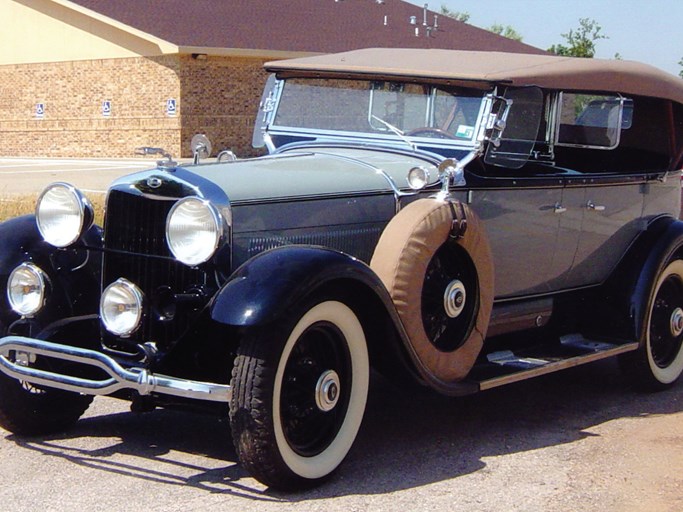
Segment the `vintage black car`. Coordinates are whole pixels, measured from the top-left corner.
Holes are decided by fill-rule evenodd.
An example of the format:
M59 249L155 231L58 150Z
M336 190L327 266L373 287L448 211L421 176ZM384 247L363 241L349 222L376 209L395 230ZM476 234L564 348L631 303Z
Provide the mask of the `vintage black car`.
M226 413L239 460L259 481L279 489L296 489L315 484L333 473L352 446L364 414L371 367L405 385L411 383L448 395L469 394L611 356L619 356L629 377L644 388L659 389L672 385L683 372L683 224L678 220L683 159L683 81L640 63L546 56L436 50L372 49L271 63L254 135L254 145L267 147L268 156L181 166L167 156L154 169L117 180L108 191L104 226L93 225L93 210L83 193L67 183L54 183L41 194L34 214L0 224L0 285L7 289L0 302L0 426L21 435L38 435L65 429L78 419L96 394L131 400L133 410L183 406ZM197 137L196 155L207 149L207 140Z

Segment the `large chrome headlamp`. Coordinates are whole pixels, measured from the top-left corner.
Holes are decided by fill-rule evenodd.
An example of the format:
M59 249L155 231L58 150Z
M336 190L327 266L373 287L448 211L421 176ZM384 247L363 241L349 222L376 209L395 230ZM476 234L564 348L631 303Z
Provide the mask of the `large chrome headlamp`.
M29 317L35 315L44 305L47 278L44 273L39 267L32 263L23 263L12 271L8 279L6 292L10 305L15 312L23 316Z
M143 311L143 295L139 288L128 280L120 278L105 289L100 300L100 317L106 329L112 333L119 336L127 336L136 331L140 324Z
M93 209L90 203L84 195L71 185L64 183L56 183L47 187L41 195L36 205L36 216L37 226L44 240L55 247L67 247L76 241L91 226L94 216Z
M168 214L166 226L166 235L168 246L174 257L186 265L193 266L206 262L213 256L218 247L224 231L224 223L220 214L212 204L205 200L195 197L187 197L177 202Z

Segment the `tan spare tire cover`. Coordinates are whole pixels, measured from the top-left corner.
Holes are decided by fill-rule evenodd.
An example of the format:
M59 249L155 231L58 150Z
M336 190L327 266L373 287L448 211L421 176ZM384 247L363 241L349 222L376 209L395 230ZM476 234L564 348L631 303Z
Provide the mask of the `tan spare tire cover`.
M465 204L455 204L435 199L419 199L409 204L394 217L382 234L371 261L371 267L380 278L389 292L408 335L414 354L424 368L434 377L446 383L452 383L463 379L472 367L482 347L490 318L493 301L493 266L490 247L481 222ZM471 314L475 315L472 328L465 340L457 340L456 349L449 351L438 349L430 340L423 324L422 307L422 296L426 273L432 257L445 243L456 244L468 254L476 269L479 296L478 305ZM455 211L463 212L467 223L463 234L459 237L451 238ZM471 296L473 290L468 290L467 300L477 300Z

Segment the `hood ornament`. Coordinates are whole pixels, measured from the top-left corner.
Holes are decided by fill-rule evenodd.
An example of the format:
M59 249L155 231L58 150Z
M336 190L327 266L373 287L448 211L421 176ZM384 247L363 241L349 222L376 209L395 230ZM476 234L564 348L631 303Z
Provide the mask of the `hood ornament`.
M173 170L177 167L178 163L174 160L170 153L162 148L150 147L140 147L135 149L135 154L143 156L152 155L160 155L167 160L159 160L156 162L158 168L169 171Z

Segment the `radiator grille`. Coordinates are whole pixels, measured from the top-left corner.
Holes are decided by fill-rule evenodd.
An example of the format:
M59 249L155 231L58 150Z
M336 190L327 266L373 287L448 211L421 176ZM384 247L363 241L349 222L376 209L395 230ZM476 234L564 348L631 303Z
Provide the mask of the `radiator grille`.
M137 285L145 295L145 314L142 325L131 337L121 340L103 330L103 343L111 348L130 352L136 344L154 340L161 348L168 347L182 335L190 325L193 315L178 310L172 320L161 320L153 307L161 295L184 293L206 284L206 276L203 271L185 266L173 259L165 241L165 226L167 214L179 198L153 198L114 190L109 193L107 204L104 237L105 247L102 290L121 276Z

